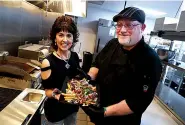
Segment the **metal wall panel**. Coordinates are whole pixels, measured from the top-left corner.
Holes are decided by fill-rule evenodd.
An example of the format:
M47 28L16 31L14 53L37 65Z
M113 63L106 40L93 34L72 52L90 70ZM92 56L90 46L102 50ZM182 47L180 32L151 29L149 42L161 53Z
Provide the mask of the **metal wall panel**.
M185 123L185 107L184 109L185 105L185 98L184 97L180 95L176 92L174 90L170 89L169 95L170 99L169 97L169 102L168 106L179 116L180 116L180 117Z
M48 12L44 12L43 10L42 15L42 36L47 37L48 37L49 33L53 23L54 23L55 19L61 15L58 13Z
M42 23L41 16L41 11L43 10L41 10L37 7L31 4L26 2L22 2L22 8L21 6L22 10L21 12L22 18L22 26L21 28L22 40L21 42L29 41L33 43L38 43L38 40L41 39L41 21Z
M164 101L164 103L168 104L169 102L169 100L170 96L169 98L170 88L169 87L163 84L161 86L161 91L159 95L159 98Z
M49 32L54 21L60 14L58 13L50 13L52 12L47 13L43 10L42 10L35 6L27 2L23 1L0 1L0 51L7 51L11 54L9 55L17 56L18 52L18 46L24 44L26 40L27 41L33 43L37 43L43 38L48 38Z
M21 20L21 8L20 10L21 2L19 1L12 1L8 2L3 2L3 5L1 5L0 10L1 20L0 24L2 29L1 28L1 32L4 34L7 34L15 36L20 36L20 32Z
M160 91L159 97L163 102L169 106L169 108L171 108L185 123L185 107L184 109L185 103L185 98L180 95L175 91L167 86L163 84L162 83L161 93Z
M0 35L0 51L3 50L10 51L8 52L12 55L17 55L17 48L20 44L21 38L21 26L21 8L20 10L21 5L21 1L0 1Z

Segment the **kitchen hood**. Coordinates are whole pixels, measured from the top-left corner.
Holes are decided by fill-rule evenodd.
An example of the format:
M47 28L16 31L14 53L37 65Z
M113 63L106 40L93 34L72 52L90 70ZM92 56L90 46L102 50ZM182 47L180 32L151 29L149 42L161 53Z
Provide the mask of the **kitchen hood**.
M32 1L28 0L27 2L28 2L46 11L50 12L54 12L61 13L68 12L72 11L72 1L70 0L63 0L59 1L59 0L58 1L54 0L49 0L45 1L47 0L42 0Z
M28 0L26 1L48 12L54 12L58 13L67 14L73 16L82 17L86 17L86 10L87 4L86 6L86 1L76 0L56 0L58 1L54 0L41 0L33 1Z

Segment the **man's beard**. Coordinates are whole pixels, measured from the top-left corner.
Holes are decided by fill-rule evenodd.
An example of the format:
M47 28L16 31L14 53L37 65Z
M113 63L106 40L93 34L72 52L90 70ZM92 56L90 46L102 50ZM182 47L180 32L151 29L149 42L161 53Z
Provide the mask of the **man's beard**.
M127 41L124 39L120 39L118 38L119 43L122 45L128 47L133 45L131 45L132 41L130 37Z

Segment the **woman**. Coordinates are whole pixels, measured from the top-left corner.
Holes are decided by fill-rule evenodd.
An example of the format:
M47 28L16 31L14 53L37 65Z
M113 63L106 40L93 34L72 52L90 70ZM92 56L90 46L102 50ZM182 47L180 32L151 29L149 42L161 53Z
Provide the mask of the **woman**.
M75 44L78 40L79 35L76 24L74 22L70 17L65 16L61 16L56 19L52 27L50 34L50 38L52 41L52 46L55 51L42 62L42 70L41 74L42 80L42 84L45 90L46 96L49 98L45 101L44 106L45 115L47 119L47 120L45 124L48 125L75 125L76 123L76 118L77 112L79 107L75 105L69 104L62 102L59 101L63 95L55 93L55 90L60 90L65 93L66 84L65 84L67 80L72 78L79 74L77 69L80 68L79 63L79 59L77 53L70 51L71 49Z

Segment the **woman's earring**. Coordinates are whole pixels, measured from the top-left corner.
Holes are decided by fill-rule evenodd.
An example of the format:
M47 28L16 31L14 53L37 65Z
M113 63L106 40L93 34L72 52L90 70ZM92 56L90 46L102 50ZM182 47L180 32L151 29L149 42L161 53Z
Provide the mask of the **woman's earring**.
M58 45L56 43L56 39L55 41L55 45Z

